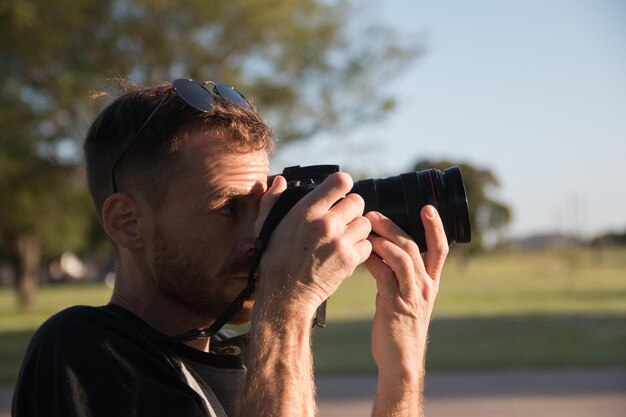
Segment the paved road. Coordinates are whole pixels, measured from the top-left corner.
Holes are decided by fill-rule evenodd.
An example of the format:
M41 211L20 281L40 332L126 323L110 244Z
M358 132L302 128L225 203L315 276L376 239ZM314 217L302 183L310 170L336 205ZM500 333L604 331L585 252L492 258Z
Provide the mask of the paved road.
M448 417L452 416L483 417L626 417L626 369L602 369L596 370L521 371L464 373L432 373L427 375L426 402L426 413L428 417ZM320 417L356 417L369 416L376 383L375 376L335 376L331 377L321 377L317 379ZM0 417L10 417L11 388L0 388Z
M626 369L604 369L598 370L522 371L464 373L432 373L427 375L427 386L425 394L426 416L431 417L448 417L452 416L481 417L626 417ZM354 417L369 416L376 382L375 377L336 377L332 378L321 378L317 381L320 417Z

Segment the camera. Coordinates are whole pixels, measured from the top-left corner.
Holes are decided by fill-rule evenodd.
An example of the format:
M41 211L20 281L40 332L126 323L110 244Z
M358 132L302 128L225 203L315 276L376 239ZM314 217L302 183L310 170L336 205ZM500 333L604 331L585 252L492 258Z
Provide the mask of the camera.
M355 182L350 193L359 194L365 201L364 213L371 211L379 211L399 226L415 241L422 252L427 250L424 227L420 215L421 208L429 204L436 208L442 220L448 243L468 243L471 239L471 233L468 202L460 168L456 165L443 170L429 169L376 179L366 179ZM290 195L283 204L291 206L322 182L327 176L340 170L338 165L316 165L307 167L296 166L286 167L281 175L288 181L288 187L284 194Z

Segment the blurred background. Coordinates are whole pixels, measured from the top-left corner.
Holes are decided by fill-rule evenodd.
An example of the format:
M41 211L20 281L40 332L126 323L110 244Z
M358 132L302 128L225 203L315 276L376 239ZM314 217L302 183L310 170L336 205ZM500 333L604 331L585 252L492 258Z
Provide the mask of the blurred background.
M428 367L432 371L622 368L626 366L626 180L622 162L626 154L626 3L620 0L552 1L290 0L173 1L167 0L59 0L55 2L14 0L0 3L0 192L0 385L13 386L28 339L45 318L71 304L106 304L115 278L111 249L98 224L85 185L81 142L93 118L121 91L119 78L144 85L184 77L230 83L253 99L273 128L280 143L271 167L277 174L286 165L338 164L357 179L393 175L426 168L460 165L464 174L473 224L473 243L452 248L432 325ZM372 374L375 370L368 347L375 289L367 271L358 270L329 302L329 327L316 332L314 342L317 374Z

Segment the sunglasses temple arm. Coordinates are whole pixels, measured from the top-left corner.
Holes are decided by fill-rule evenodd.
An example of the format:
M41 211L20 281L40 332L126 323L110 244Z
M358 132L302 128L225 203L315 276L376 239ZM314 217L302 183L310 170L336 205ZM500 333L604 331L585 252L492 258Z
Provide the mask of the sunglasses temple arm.
M145 121L132 139L128 144L112 166L111 171L111 178L113 193L118 192L117 181L116 183L115 172L116 168L119 163L127 153L137 139L156 113L161 107L164 103L167 98L170 94L169 92L159 103L151 113Z

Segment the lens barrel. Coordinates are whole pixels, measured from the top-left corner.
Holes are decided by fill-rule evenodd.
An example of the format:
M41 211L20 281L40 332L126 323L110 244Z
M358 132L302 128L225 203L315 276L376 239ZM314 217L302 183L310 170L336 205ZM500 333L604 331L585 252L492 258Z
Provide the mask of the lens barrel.
M434 206L438 211L443 223L448 242L467 243L471 241L471 233L468 203L461 171L457 165L444 170L430 169L383 178L362 180L355 183L351 193L358 193L365 201L365 212L378 211L392 220L414 239L423 253L427 248L424 227L420 215L421 208L428 204Z

